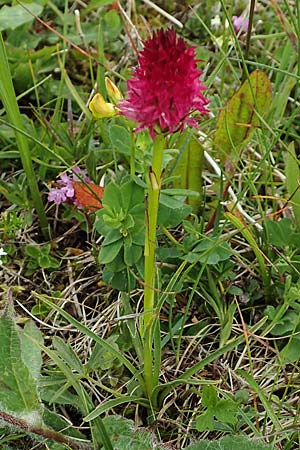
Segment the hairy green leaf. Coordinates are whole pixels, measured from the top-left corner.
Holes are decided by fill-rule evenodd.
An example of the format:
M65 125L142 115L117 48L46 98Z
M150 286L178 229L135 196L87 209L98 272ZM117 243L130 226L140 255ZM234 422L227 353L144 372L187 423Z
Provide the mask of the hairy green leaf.
M34 370L30 371L24 361L28 358L32 358L32 355L28 354L28 343L21 344L20 332L13 319L5 314L0 319L0 340L1 344L0 349L0 405L1 409L24 419L29 423L35 425L41 425L42 406L40 402L36 384L32 374L36 375L37 363L34 359L35 366Z
M186 450L272 450L273 447L264 443L248 439L244 437L240 436L229 436L222 439L214 441L208 440L202 440L184 449Z

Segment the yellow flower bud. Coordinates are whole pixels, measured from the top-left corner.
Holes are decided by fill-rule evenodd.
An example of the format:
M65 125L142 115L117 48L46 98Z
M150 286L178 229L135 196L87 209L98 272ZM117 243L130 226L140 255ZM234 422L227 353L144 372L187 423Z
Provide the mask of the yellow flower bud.
M93 115L96 119L113 117L117 114L117 110L115 108L113 104L109 103L108 104L100 93L97 93L93 98L89 104L89 108Z
M107 93L110 99L114 104L118 104L123 98L123 97L120 91L116 85L107 77L105 77L105 82Z

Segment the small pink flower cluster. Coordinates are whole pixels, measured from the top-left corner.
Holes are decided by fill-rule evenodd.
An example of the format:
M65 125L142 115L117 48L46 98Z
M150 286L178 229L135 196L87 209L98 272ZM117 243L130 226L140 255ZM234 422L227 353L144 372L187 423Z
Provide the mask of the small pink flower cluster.
M86 172L78 167L74 167L72 171L68 171L68 173L64 173L59 176L59 180L57 182L58 187L53 188L49 190L48 197L48 201L58 204L65 202L71 203L78 207L80 207L76 199L73 184L74 181L79 181L83 180L86 182L91 182L90 178L86 174ZM70 175L67 174L70 173Z
M241 15L242 16L233 16L232 19L233 25L236 33L241 32L247 32L249 25L249 20Z

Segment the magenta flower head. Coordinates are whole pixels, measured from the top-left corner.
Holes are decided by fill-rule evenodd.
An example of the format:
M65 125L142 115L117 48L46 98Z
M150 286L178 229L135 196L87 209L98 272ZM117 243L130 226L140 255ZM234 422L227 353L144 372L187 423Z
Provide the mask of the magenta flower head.
M138 65L133 72L133 76L128 82L128 91L127 98L117 105L122 115L140 124L136 131L148 128L153 139L155 131L172 132L183 129L186 124L197 126L196 119L188 116L193 111L198 111L203 114L207 113L206 107L208 101L201 92L207 88L198 79L202 73L197 67L197 60L195 54L195 47L188 46L182 38L177 37L173 29L161 30L155 32L152 38L144 42L144 47L138 57Z

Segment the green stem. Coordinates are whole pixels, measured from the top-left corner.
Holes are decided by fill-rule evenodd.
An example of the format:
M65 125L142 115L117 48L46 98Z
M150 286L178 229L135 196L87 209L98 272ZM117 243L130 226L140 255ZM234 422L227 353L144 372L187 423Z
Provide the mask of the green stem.
M135 138L134 133L131 133L131 138L130 163L130 173L131 177L134 177L135 173L135 164L136 160L135 147Z
M0 75L0 97L2 101L10 123L16 128L23 130L23 123L17 102L9 66L8 60L4 43L1 31L0 34L0 64L1 68ZM16 131L16 141L18 149L20 153L23 168L25 172L32 198L40 223L42 231L45 237L48 237L48 223L38 186L35 173L32 165L31 154L27 138L22 134Z
M105 100L107 101L107 94L105 82L105 66L104 68L105 62L104 46L103 37L103 33L102 29L101 24L99 24L98 29L98 59L100 63L97 68L97 91L101 93Z
M154 140L152 160L152 165L149 172L149 191L147 200L146 217L146 226L145 249L144 253L145 257L145 261L144 311L143 320L141 324L141 335L144 342L144 376L147 394L150 398L154 386L153 373L152 343L153 339L153 332L152 328L154 316L155 271L156 235L157 220L159 204L159 199L161 187L163 152L166 141L164 135L157 135Z

